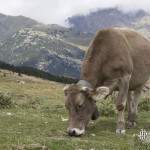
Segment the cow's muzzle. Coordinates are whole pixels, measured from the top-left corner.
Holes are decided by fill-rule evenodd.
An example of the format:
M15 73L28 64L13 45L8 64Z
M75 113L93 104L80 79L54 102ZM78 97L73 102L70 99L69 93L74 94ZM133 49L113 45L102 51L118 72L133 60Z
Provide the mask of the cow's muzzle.
M69 136L80 136L84 134L85 132L85 130L83 128L82 130L77 128L71 128L73 129L69 129L68 132Z

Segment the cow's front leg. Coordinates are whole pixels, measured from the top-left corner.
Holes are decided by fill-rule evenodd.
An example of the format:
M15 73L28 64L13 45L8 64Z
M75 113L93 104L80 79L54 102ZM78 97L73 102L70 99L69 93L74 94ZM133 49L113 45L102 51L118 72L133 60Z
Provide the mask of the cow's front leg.
M117 126L116 133L119 134L124 134L125 132L125 125L124 112L126 104L127 97L129 88L129 83L131 76L132 75L127 75L125 76L121 78L120 78L118 86L119 87L119 91L116 103L116 107L118 111L118 115Z
M142 87L139 88L135 90L136 91L130 92L128 94L128 123L127 121L128 128L130 128L136 126L137 111L138 103L141 93Z

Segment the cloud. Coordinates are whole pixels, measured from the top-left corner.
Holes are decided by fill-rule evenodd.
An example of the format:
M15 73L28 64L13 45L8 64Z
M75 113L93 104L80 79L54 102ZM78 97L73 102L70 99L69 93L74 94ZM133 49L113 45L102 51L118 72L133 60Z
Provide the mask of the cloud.
M10 0L12 1L8 0L0 0L0 13L11 14L12 14L16 11L15 10L21 9L21 8L23 5L23 1L21 0Z
M85 14L98 8L102 8L113 7L117 6L125 11L133 11L137 9L143 9L149 12L150 12L150 1L148 0L121 0L0 0L0 12L3 13L11 15L22 15L30 17L35 19L41 22L52 24L53 23L64 25L65 25L65 20L66 18L76 14Z

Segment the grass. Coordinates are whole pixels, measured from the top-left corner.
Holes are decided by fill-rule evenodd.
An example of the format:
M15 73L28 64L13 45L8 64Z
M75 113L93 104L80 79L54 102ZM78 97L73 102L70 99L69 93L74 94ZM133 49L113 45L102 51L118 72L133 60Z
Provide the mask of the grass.
M67 113L64 106L63 92L62 89L64 85L57 83L26 76L20 77L8 73L6 77L0 76L0 91L3 93L8 93L10 96L15 106L3 109L0 109L0 150L40 150L44 149L53 150L135 150L141 149L146 150L150 147L140 146L135 139L134 134L138 134L141 128L143 128L150 132L150 112L140 112L138 118L139 123L137 127L133 129L128 129L126 135L121 136L115 134L116 117L101 117L96 121L90 124L85 135L81 137L77 138L73 138L69 137L66 133L67 125L67 121L62 121L62 117L67 119ZM18 81L25 81L25 84L19 84Z

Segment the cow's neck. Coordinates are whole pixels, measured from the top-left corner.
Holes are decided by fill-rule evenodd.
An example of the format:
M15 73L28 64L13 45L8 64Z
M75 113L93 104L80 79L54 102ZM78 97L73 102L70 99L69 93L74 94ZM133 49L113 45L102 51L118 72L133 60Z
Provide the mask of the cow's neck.
M103 62L99 61L102 59L98 58L99 59L95 58L96 59L92 58L94 59L90 58L88 58L84 60L81 68L80 80L84 80L91 84L94 90L97 86L100 86L102 82L103 78L102 68L101 65L102 67L101 63ZM97 59L98 61L98 62L96 61Z

